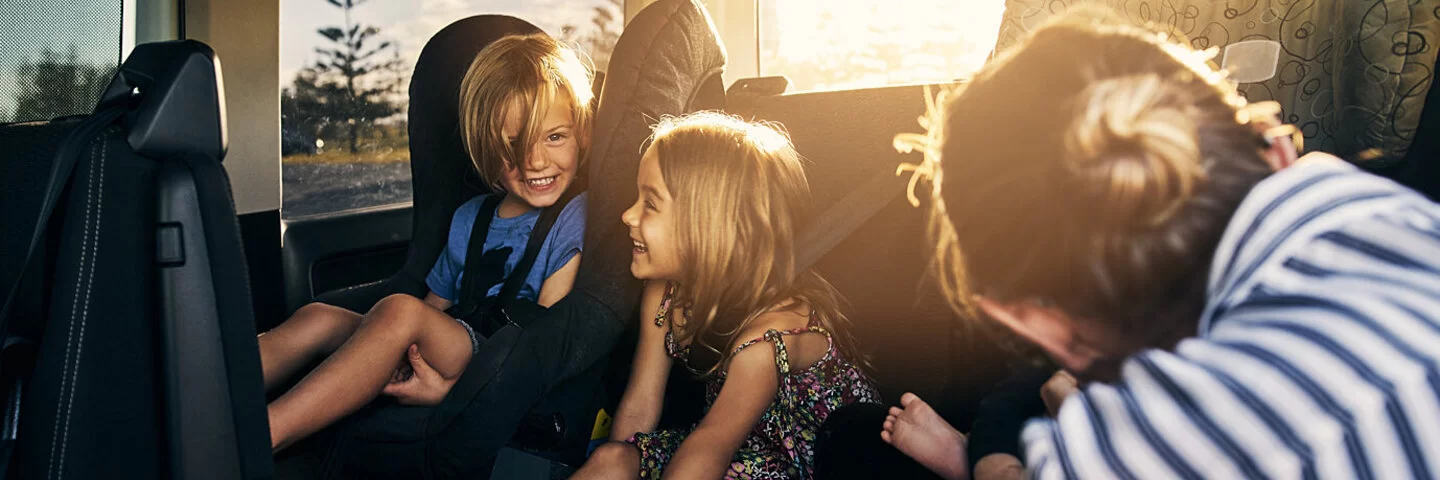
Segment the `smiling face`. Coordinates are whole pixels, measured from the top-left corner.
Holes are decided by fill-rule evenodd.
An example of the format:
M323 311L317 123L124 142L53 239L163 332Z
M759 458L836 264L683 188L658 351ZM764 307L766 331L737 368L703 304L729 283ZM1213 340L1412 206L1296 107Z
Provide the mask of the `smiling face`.
M556 202L574 179L579 153L579 149L573 112L567 102L555 101L544 112L545 117L539 124L539 132L534 143L524 148L513 148L512 151L523 151L525 158L518 164L506 165L503 172L502 183L507 194L502 205L509 204L512 211L519 208L528 209L548 207ZM527 109L513 105L507 111L502 131L506 142L512 145L523 140L520 135L525 122L523 114Z
M679 281L682 272L677 238L675 234L676 205L665 183L659 164L657 149L651 146L642 158L637 179L639 195L635 203L622 214L622 220L628 227L633 242L631 272L637 279Z

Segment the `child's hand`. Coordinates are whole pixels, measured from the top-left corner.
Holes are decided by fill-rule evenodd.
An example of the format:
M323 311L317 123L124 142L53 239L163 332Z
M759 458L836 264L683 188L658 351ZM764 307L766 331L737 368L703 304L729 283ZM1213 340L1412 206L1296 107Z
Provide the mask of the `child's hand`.
M418 405L429 406L438 405L446 396L458 378L454 379L445 379L425 361L418 351L418 346L411 345L407 354L408 364L411 374L405 379L398 381L392 375L392 382L385 386L382 393L396 398L397 402L406 405Z
M412 378L414 374L414 369L409 365L408 355L407 358L401 360L401 363L397 366L388 383L400 383L408 380Z
M1042 400L1046 406L1050 416L1052 417L1056 416L1061 405L1069 395L1079 390L1078 383L1076 379L1071 375L1063 370L1058 370L1042 387L1040 393Z

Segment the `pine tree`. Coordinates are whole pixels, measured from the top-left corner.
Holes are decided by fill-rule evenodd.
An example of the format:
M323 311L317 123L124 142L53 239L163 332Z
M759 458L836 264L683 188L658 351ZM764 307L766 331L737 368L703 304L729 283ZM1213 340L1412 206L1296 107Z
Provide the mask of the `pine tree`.
M388 94L396 92L403 87L392 80L394 75L385 75L400 67L400 58L394 55L389 58L375 56L395 47L388 40L373 44L380 31L378 27L355 24L351 18L351 11L367 0L325 0L344 11L344 25L318 29L317 33L333 44L327 48L318 47L314 50L321 56L312 69L317 75L315 82L318 104L324 105L324 113L332 114L331 120L340 122L346 130L349 152L357 153L360 130L375 120L391 116L400 111L400 107L388 98Z
M561 28L561 40L571 43L587 53L597 70L603 70L607 66L614 47L621 33L619 28L611 28L618 23L623 8L623 0L608 0L608 4L594 7L594 15L591 20L594 29L584 36L577 35L580 29L572 25L567 25Z

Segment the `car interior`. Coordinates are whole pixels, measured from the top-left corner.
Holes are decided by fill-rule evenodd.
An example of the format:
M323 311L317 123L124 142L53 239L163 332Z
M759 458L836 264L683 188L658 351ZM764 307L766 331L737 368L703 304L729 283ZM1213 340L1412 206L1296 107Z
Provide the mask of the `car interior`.
M233 148L254 118L237 118L227 80L246 73L226 62L229 52L203 40L222 27L190 28L195 35L135 44L88 108L73 115L0 124L1 284L8 293L1 316L0 386L6 409L0 424L0 475L10 478L395 478L425 463L427 441L465 442L471 395L505 359L506 352L475 356L452 394L434 408L378 403L277 456L271 453L256 337L313 300L362 312L388 294L426 295L425 276L444 247L452 211L468 199L489 191L473 170L457 130L459 81L477 51L504 35L545 31L535 19L477 10L451 19L427 40L408 75L408 165L413 201L283 219L277 208L239 213L237 186L244 180ZM896 151L895 134L921 131L928 96L943 89L964 89L964 78L834 90L792 91L785 76L739 76L736 58L754 54L727 48L729 29L717 28L717 0L627 0L624 29L595 85L597 111L585 182L633 186L643 144L656 118L712 109L781 125L805 160L818 213L802 236L802 263L811 263L847 300L848 316L886 400L915 391L955 425L968 425L989 388L1032 357L1012 352L1008 336L971 325L945 303L929 274L934 246L926 240L926 204L907 200L909 175L897 175L897 166L918 161L919 154ZM1306 150L1329 151L1433 197L1440 193L1440 175L1432 158L1440 154L1440 101L1427 94L1436 81L1434 47L1375 50L1370 39L1435 35L1440 19L1416 2L1382 2L1398 20L1350 36L1315 27L1349 13L1294 10L1272 22L1218 3L1186 0L1164 10L1124 9L1126 16L1188 30L1194 46L1223 48L1239 41L1272 41L1288 52L1271 76L1238 87L1251 100L1277 100L1304 135ZM494 464L492 478L563 478L581 464L624 388L640 313L634 299L625 301L631 324L612 354L535 405ZM1059 10L1042 0L1007 0L993 51L1002 51ZM701 384L674 368L669 395L693 395ZM592 216L586 239L627 234L619 220L599 224ZM666 408L661 425L692 425L701 411ZM488 340L503 343L525 328L510 324ZM1366 66L1394 73L1378 81L1367 80ZM585 269L624 268L625 262L592 262ZM191 7L223 9L214 2L198 2Z

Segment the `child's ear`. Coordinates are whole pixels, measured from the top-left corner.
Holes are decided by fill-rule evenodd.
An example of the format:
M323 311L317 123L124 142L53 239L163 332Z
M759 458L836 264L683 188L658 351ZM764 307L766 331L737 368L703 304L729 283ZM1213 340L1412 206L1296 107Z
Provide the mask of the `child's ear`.
M981 296L977 298L978 307L987 315L1032 343L1041 347L1058 363L1064 368L1074 371L1084 370L1093 359L1090 352L1082 350L1079 345L1071 341L1074 336L1075 324L1069 316L1057 308L1036 305L1025 301L1001 302Z

